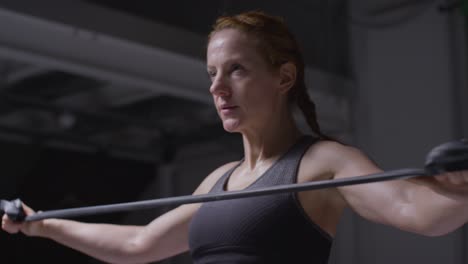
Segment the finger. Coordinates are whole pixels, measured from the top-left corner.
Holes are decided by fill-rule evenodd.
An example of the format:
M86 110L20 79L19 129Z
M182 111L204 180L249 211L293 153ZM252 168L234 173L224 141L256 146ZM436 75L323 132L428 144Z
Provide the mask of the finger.
M11 234L14 234L19 232L21 225L17 224L16 224L9 219L5 214L2 218L2 222L1 226L3 230Z
M465 185L466 184L468 183L468 170L463 170L465 171L459 171L458 173L458 177L460 177Z
M465 183L465 179L462 173L458 172L451 172L445 174L446 178L445 177L445 182L455 185L461 185Z
M31 215L35 213L35 211L24 203L22 203L22 207L24 211L26 214L27 215Z
M12 220L5 214L2 219L2 223L4 223L9 226L19 226L22 224L17 223Z
M449 182L448 175L448 173L443 174L439 175L438 175L434 177L437 181L445 183Z

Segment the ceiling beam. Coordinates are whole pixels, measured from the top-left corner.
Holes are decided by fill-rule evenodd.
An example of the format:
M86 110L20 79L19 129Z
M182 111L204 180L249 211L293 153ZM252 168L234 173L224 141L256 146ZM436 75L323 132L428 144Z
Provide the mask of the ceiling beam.
M178 53L161 47L172 43L190 48L192 45L200 47L203 37L167 26L160 25L129 17L123 14L88 5L74 6L84 1L61 1L43 0L56 3L49 13L31 15L31 6L28 11L20 12L16 9L0 7L0 25L9 25L0 31L0 57L17 60L44 67L57 69L114 83L135 92L130 101L138 100L150 94L165 94L211 104L212 100L208 90L209 84L203 59ZM336 111L336 104L346 104L347 98L346 93L353 85L352 81L339 76L307 67L306 78L314 98L326 98L330 100L322 100L322 109L327 109L327 119L338 120L345 120L349 117L345 111ZM111 31L107 25L96 23L94 30L90 24L68 24L63 22L68 15L78 20L77 16L81 14L81 23L88 18L86 12L93 14L89 20L96 20L97 16L116 22ZM51 17L54 11L61 14L61 19ZM166 42L157 47L163 38ZM67 4L69 8L58 8ZM119 28L125 33L118 33ZM130 35L129 31L138 32ZM138 93L145 94L138 97ZM150 41L148 35L152 36ZM130 23L125 25L120 23Z
M102 80L112 81L133 87L144 88L171 95L189 98L208 103L212 102L207 90L208 84L204 63L200 60L184 56L154 47L150 47L113 37L102 33L89 31L71 26L43 20L14 12L9 10L0 9L0 25L9 25L1 30L0 37L0 57L19 60L32 64L54 68Z

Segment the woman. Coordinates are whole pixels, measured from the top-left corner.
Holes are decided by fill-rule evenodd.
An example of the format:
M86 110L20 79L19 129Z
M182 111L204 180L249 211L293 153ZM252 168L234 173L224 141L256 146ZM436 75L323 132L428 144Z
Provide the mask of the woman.
M334 234L343 209L349 205L360 215L370 220L420 234L432 236L445 234L468 222L468 172L439 175L436 180L393 181L332 189L215 202L211 203L183 205L159 217L145 226L122 226L102 224L90 224L67 220L51 219L18 225L3 217L2 228L11 233L22 232L27 235L48 238L107 262L118 263L139 263L160 260L190 250L195 263L326 263ZM304 63L296 42L281 19L258 12L249 12L218 19L210 36L207 49L207 70L212 82L210 89L215 105L226 131L241 133L243 137L244 159L221 166L206 177L193 194L239 190L283 184L342 178L379 172L379 168L357 149L332 141L321 132L317 123L314 105L307 95L304 79ZM296 105L301 109L316 137L302 135L292 118L292 108ZM28 215L34 212L25 205Z

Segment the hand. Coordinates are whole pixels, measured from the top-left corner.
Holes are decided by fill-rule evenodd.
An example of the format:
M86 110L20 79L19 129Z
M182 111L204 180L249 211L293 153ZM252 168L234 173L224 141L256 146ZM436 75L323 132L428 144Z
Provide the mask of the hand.
M438 181L445 184L449 184L453 185L458 186L468 185L468 169L464 171L450 172L439 175L435 177Z
M462 198L466 198L468 201L468 170L464 170L466 171L462 171L450 172L441 174L434 177L440 188L453 194L457 196L461 196Z
M38 233L43 224L43 221L31 222L15 222L8 218L8 217L5 213L2 218L2 223L1 228L5 231L11 234L15 234L21 231L21 232L25 234L25 235L32 236L38 235ZM26 215L31 215L35 213L34 210L27 206L23 203L22 205L24 212L25 210Z

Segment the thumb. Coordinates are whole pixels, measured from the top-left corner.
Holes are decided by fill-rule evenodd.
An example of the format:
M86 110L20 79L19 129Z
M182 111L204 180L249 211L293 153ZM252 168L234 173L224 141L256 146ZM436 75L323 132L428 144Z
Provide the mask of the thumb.
M35 214L35 211L24 203L22 203L22 207L26 215L30 215Z

